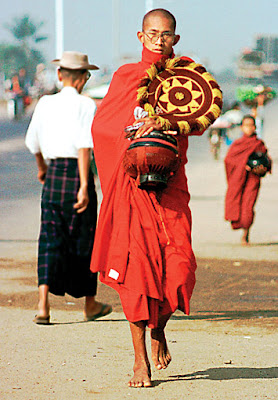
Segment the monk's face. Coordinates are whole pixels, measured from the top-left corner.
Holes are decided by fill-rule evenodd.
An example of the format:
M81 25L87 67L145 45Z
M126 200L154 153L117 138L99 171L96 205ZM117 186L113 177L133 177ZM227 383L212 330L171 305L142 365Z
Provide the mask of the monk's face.
M255 133L256 129L256 126L252 118L247 118L243 120L241 127L242 131L245 136L251 136Z
M137 33L138 38L143 45L149 50L159 54L166 55L171 55L173 46L179 41L180 37L179 35L175 35L173 25L171 20L159 14L155 14L149 16L145 22L142 32Z

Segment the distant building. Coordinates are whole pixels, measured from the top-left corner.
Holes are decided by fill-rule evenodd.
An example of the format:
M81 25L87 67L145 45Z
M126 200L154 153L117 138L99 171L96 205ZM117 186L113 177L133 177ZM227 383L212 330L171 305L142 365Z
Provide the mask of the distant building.
M256 43L256 50L259 51L263 52L265 56L264 61L264 63L271 64L277 64L277 68L278 66L278 37L273 35L259 35L261 36L257 36Z
M277 70L278 72L278 36L270 35L258 35L256 39L256 50L261 52L265 55L264 56L263 62L261 67L264 75L269 76L273 75Z
M263 75L262 64L264 60L264 56L263 52L246 48L241 53L238 60L237 65L237 76L241 78L248 79L262 79Z
M244 79L251 80L258 80L263 79L268 77L273 78L277 75L278 71L278 36L270 35L257 35L256 40L255 48L251 49L244 49L239 56L237 66L237 76Z

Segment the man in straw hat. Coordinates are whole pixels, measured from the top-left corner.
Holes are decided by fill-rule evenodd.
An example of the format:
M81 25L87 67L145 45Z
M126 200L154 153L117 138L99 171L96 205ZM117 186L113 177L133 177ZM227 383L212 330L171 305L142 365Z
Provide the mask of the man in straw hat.
M39 298L38 309L34 322L38 324L50 324L50 306L48 298L49 292L62 296L66 293L77 298L85 296L84 319L89 322L110 313L112 309L110 305L103 304L95 300L97 285L97 274L90 271L90 260L93 244L97 213L97 200L93 175L90 169L91 154L93 146L90 130L96 107L93 100L81 95L83 88L90 76L89 70L97 70L98 67L89 63L87 54L71 51L65 51L60 59L53 60L52 63L58 66L58 78L63 84L62 90L57 94L43 96L38 102L28 129L25 142L27 147L35 156L38 169L38 179L43 185L41 208L41 229L39 238L38 271Z

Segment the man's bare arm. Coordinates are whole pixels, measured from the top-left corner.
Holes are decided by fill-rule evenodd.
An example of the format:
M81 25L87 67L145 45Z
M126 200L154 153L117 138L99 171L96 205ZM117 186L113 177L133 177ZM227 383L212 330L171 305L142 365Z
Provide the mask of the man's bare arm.
M40 183L44 184L45 180L45 178L47 170L47 164L46 164L44 159L41 153L36 153L38 154L35 154L36 161L38 168L38 172L37 176Z
M90 166L91 156L91 149L89 148L81 148L78 152L78 164L80 180L80 186L79 190L77 194L77 201L74 205L74 207L77 211L77 213L82 213L86 209L89 202L88 189L89 170Z

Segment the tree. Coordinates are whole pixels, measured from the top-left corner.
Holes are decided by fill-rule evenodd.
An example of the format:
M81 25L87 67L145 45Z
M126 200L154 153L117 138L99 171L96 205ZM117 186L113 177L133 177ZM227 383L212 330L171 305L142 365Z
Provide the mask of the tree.
M27 59L25 51L21 47L17 45L5 44L0 44L0 68L2 72L4 72L6 78L10 78L17 73L20 69L25 67L27 63Z
M18 43L17 45L5 44L0 45L0 66L8 79L22 68L25 68L27 76L32 82L36 69L38 63L44 62L44 58L41 52L36 47L37 43L47 40L47 36L41 35L38 33L45 22L39 22L37 23L31 19L29 15L25 15L20 18L14 18L12 24L5 24L6 29L8 29Z
M28 40L35 43L42 41L47 39L47 36L38 36L38 32L45 22L36 23L29 18L31 16L25 15L21 18L13 18L14 23L12 25L6 24L6 27L17 40L27 46Z

